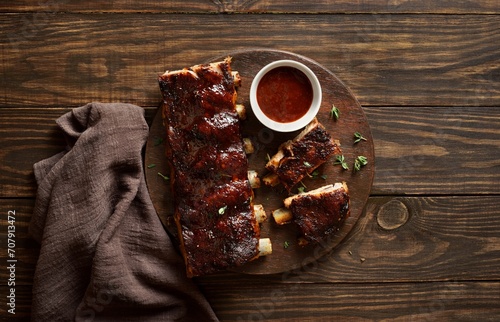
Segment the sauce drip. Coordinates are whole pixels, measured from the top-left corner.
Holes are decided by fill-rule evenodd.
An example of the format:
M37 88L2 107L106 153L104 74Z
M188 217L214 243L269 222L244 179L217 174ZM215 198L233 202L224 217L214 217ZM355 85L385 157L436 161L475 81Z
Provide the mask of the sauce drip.
M273 69L263 76L257 88L257 101L263 113L272 120L282 123L287 123L295 121L301 118L309 109L313 99L313 91L311 83L305 74L301 71L295 68L286 66L282 66Z

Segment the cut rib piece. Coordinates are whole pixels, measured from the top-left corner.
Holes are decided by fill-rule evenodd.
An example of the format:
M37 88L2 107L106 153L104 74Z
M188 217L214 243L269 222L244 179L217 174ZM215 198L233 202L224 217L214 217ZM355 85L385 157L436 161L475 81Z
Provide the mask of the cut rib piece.
M350 206L348 188L345 182L333 185L329 185L304 193L292 196L284 200L284 204L292 213L293 220L298 226L303 238L309 242L319 242L326 237L336 232L342 225L350 213Z
M166 154L172 170L172 187L174 198L174 216L180 238L180 248L185 260L187 273L190 277L208 274L243 264L259 256L260 229L254 213L253 198L253 191L248 178L248 163L241 136L239 118L235 105L237 96L234 77L239 75L231 72L230 57L221 62L195 66L181 70L166 73L159 77L159 83L163 98L162 110L164 123L167 130Z
M289 192L294 185L301 181L307 175L309 175L322 164L327 161L330 156L334 154L341 154L340 143L332 138L331 136L321 123L315 117L297 137L284 143L280 146L278 152L267 162L266 167L272 173L263 178L263 182L267 185L273 186L281 182Z

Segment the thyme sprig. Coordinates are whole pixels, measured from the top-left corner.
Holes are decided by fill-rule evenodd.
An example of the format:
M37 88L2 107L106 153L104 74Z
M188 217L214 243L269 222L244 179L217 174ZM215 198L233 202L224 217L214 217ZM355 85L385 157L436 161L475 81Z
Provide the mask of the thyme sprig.
M169 180L169 177L159 172L157 174L165 180Z
M335 119L333 120L338 120L340 116L340 112L339 109L332 104L332 107L330 111L330 118Z
M307 188L307 187L302 181L298 182L302 185L301 186L297 188L297 190L299 194L302 193L306 192Z
M341 165L341 167L345 170L349 170L349 167L345 159L344 155L338 155L336 158L336 162L335 160L334 165Z
M354 162L354 169L355 171L359 171L363 165L364 167L368 162L367 158L364 156L357 156L357 157Z
M364 141L366 141L366 138L364 137L363 136L360 132L355 132L354 135L355 140L354 142L355 144L363 140Z

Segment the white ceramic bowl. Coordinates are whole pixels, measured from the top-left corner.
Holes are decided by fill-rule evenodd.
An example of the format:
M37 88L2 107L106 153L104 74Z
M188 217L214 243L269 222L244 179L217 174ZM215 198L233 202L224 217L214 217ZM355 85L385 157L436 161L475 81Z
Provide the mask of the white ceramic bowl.
M250 103L254 114L261 123L272 130L280 132L290 132L295 131L304 127L316 116L320 108L322 100L322 93L321 86L315 74L305 65L299 62L292 60L278 60L267 65L260 70L253 79L250 90ZM270 118L264 113L259 105L257 98L257 89L261 80L265 74L278 67L292 67L302 72L309 80L312 87L312 102L309 108L305 114L297 120L289 122L279 122Z

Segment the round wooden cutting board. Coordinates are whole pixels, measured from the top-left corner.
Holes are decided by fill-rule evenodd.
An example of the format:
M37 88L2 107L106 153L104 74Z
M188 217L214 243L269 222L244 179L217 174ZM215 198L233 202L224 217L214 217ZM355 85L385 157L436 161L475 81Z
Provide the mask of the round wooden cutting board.
M291 59L304 63L316 74L321 84L323 93L322 105L317 117L335 139L340 141L343 154L350 170L343 170L340 165L335 165L335 156L318 169L318 173L312 177L304 179L292 192L297 193L297 187L305 187L306 191L328 184L345 181L349 187L351 209L350 216L336 234L330 236L320 244L312 244L305 246L298 245L298 231L294 223L281 226L277 225L271 216L271 211L283 206L283 200L289 195L281 185L273 188L265 186L255 190L254 203L263 205L269 217L261 226L261 238L269 237L273 245L273 253L235 269L237 271L252 274L269 274L285 272L307 265L332 251L349 233L361 215L370 193L374 174L374 150L371 132L366 118L360 104L348 88L331 72L312 60L294 53L272 50L261 49L231 52L224 56L211 59L207 62L221 61L228 56L232 57L232 70L241 73L242 85L238 90L238 103L244 104L247 110L247 119L242 122L243 136L251 139L255 146L256 152L248 156L250 168L256 170L261 178L267 173L265 167L268 157L276 153L280 144L296 136L300 131L288 133L276 133L264 127L252 113L248 96L252 79L262 67L273 61L283 59ZM145 163L147 185L154 205L161 220L174 240L177 239L177 231L173 219L173 205L170 188L170 182L160 175L170 175L164 151L165 130L163 126L161 113L159 111L154 118L146 148ZM354 171L354 161L357 156L365 156L369 163L358 171ZM333 105L341 112L338 120L331 119L330 112ZM355 143L354 132L360 132L366 140ZM193 65L205 62L193 62Z

